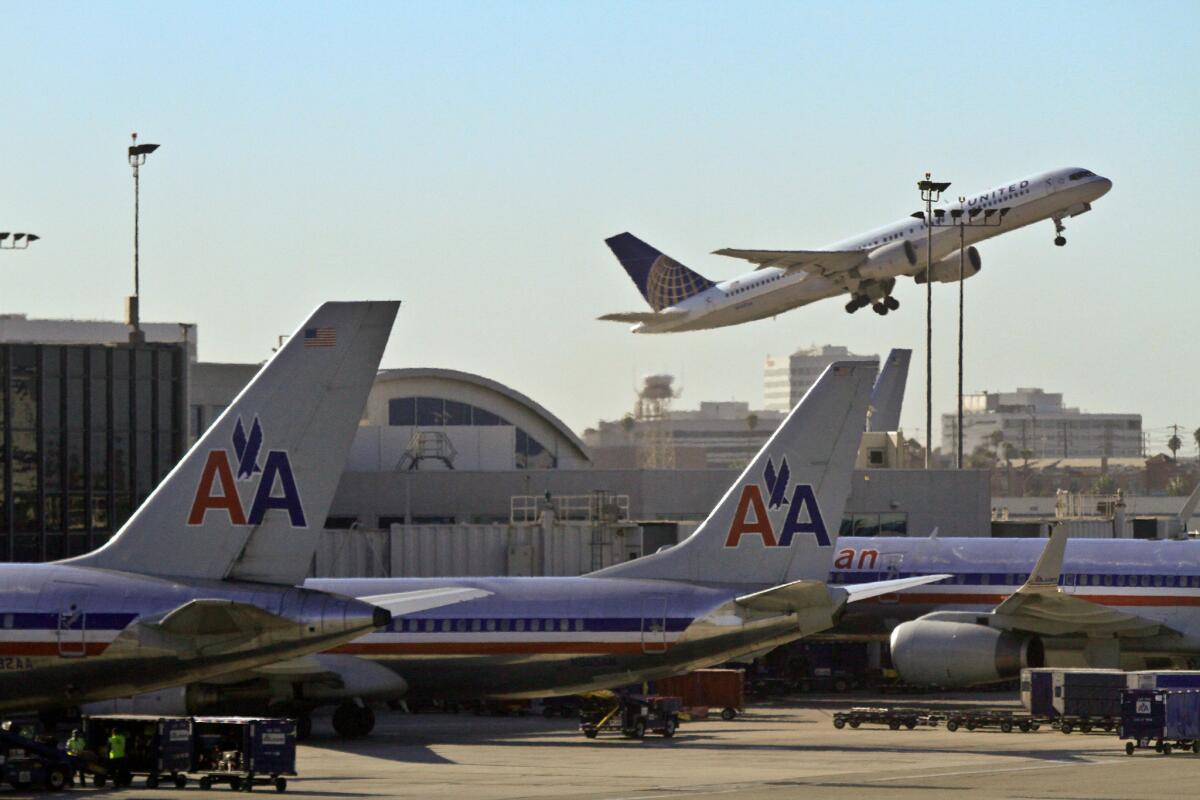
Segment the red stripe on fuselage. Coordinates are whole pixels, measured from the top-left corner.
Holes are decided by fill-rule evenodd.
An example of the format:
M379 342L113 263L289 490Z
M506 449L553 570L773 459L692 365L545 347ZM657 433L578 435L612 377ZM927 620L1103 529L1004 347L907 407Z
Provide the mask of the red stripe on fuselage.
M365 642L360 640L337 647L327 652L343 654L368 655L474 655L497 654L597 654L661 652L671 645L660 643L622 642L389 642Z
M1007 599L1012 594L935 593L931 592L915 593L905 592L901 594L885 595L885 604L909 604L932 605L946 604L967 605L997 605ZM1200 596L1194 595L1100 595L1068 592L1067 595L1100 605L1111 606L1142 606L1185 607L1200 606ZM881 597L875 597L862 602L881 603Z

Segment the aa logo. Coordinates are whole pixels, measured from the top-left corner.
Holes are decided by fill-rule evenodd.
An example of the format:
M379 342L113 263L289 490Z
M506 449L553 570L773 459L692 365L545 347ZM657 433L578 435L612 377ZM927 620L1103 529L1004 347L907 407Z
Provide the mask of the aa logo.
M263 464L259 463L265 437L259 419L255 417L248 434L239 416L232 437L236 467L236 477L229 453L224 449L210 451L202 471L187 521L189 526L203 525L209 510L226 513L231 525L260 525L268 509L286 510L292 527L306 527L306 518L287 452L282 450L267 450ZM249 512L244 509L237 487L239 482L253 481L257 477L257 482Z
M772 459L768 461L762 477L766 492L756 483L743 486L736 510L727 537L725 547L738 547L743 536L757 535L765 547L789 547L797 534L813 534L819 546L828 547L831 543L812 488L809 484L796 484L789 495L790 471L785 457L777 472ZM776 518L782 517L781 526L777 529L772 519L773 513Z

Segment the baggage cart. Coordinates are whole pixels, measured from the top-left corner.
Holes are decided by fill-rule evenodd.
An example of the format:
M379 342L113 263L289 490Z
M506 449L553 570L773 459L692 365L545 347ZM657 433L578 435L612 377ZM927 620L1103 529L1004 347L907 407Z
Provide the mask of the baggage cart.
M1147 670L1128 673L1128 689L1172 690L1200 690L1200 671L1176 670Z
M655 689L659 695L680 697L684 708L690 712L694 709L721 709L721 718L727 721L734 719L745 708L745 686L744 671L739 669L702 669L681 675L655 681Z
M898 730L902 727L912 730L919 726L936 727L944 717L925 708L907 707L854 707L846 711L834 713L833 722L835 728L841 729L847 726L856 729L864 724L882 725L892 730Z
M976 708L951 711L945 713L947 730L952 732L963 728L969 731L980 729L996 729L1003 733L1009 733L1015 730L1024 733L1038 731L1043 722L1027 713L1005 709Z
M199 775L199 785L202 790L211 789L214 784L225 783L233 790L251 791L255 785L272 785L278 793L287 789L286 776L295 776L296 742L296 720L276 718L197 717L194 721L193 754L191 772Z
M1131 755L1138 749L1152 749L1167 756L1175 749L1200 753L1200 691L1179 691L1144 689L1126 689L1122 694L1119 737L1126 740L1125 753Z
M84 717L82 723L87 749L95 758L94 765L101 768L93 771L93 783L100 788L110 780L116 785L130 785L134 776L144 776L147 788L156 788L162 780L170 780L178 789L186 786L192 751L192 719L185 717L163 717L148 715L97 715ZM120 774L112 774L106 757L108 740L114 730L121 730L126 736L126 756Z
M587 738L596 738L599 733L606 731L620 732L628 738L643 739L647 733L659 733L665 738L672 738L677 731L681 706L680 698L657 695L638 695L630 694L608 697L594 695L586 698L580 713L580 729Z

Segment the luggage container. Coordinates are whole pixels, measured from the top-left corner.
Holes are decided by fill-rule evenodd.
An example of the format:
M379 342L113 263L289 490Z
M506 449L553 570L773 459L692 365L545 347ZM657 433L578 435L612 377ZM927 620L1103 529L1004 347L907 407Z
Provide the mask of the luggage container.
M1122 670L1104 669L1061 669L1052 671L1053 701L1054 714L1063 733L1069 733L1077 729L1086 734L1097 727L1109 732L1116 727L1121 715L1121 692L1127 688L1128 676Z
M200 789L209 790L215 783L227 783L233 791L250 790L256 785L273 785L277 792L286 792L287 783L286 776L295 776L296 736L296 720L275 718L197 717L194 721L193 754L191 772L199 775Z
M1127 740L1125 750L1127 755L1132 755L1136 749L1154 748L1158 752L1168 756L1174 749L1187 749L1200 754L1200 691L1178 690L1126 689L1122 693L1119 737Z
M701 669L686 674L654 681L656 690L661 695L679 697L685 710L695 714L694 709L702 709L705 715L710 708L720 708L722 720L732 720L745 708L744 671L739 669Z
M192 751L192 719L185 717L163 717L148 715L98 715L83 717L83 734L87 744L87 751L97 756L96 765L103 768L92 775L95 786L103 786L110 780L116 785L130 785L132 777L138 775L144 776L147 788L156 788L162 780L171 780L178 789L186 786ZM126 758L120 774L112 774L106 757L108 740L114 729L123 731L126 738Z
M1026 668L1021 671L1020 686L1022 704L1032 718L1053 719L1056 714L1054 707L1053 675L1056 670L1048 668Z
M1167 690L1200 690L1200 671L1172 670L1147 670L1128 673L1127 688L1132 689Z

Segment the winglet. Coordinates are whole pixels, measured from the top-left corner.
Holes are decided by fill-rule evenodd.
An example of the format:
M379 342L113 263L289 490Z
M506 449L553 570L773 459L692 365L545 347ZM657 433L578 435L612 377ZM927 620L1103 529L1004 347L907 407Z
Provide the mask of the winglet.
M1198 503L1200 503L1200 481L1184 503L1178 516L1181 526L1181 531L1186 534L1190 520L1195 512Z
M1067 528L1060 523L1056 523L1045 547L1027 581L995 609L995 613L1002 614L1013 612L1022 602L1022 598L1031 595L1040 595L1055 594L1059 592L1058 583L1062 573L1067 537Z

